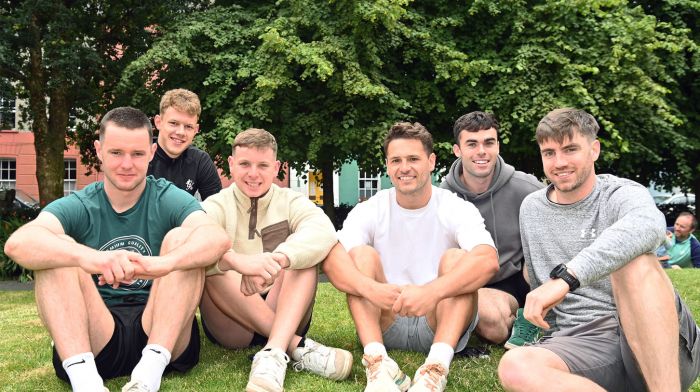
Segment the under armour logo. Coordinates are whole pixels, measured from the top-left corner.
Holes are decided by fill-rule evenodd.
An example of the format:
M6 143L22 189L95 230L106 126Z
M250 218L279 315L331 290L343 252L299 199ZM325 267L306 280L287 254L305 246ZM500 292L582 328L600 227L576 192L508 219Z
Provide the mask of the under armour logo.
M596 238L596 229L594 228L590 228L586 229L581 229L581 234L580 238L583 239L589 238L592 239Z
M186 185L186 190L190 191L193 190L194 182L190 179L189 178L186 182L185 187Z

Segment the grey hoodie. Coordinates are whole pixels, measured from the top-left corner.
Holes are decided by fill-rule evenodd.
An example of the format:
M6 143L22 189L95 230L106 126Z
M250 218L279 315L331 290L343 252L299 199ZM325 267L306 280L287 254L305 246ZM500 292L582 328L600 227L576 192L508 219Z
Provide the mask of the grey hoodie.
M463 171L462 159L458 158L452 165L447 176L442 182L441 187L450 190L477 207L485 221L486 228L492 236L499 254L500 269L489 283L496 283L513 275L522 269L523 257L519 225L519 212L523 199L529 194L545 186L532 175L517 171L499 156L494 169L494 175L488 190L480 194L476 194L467 190L460 177Z

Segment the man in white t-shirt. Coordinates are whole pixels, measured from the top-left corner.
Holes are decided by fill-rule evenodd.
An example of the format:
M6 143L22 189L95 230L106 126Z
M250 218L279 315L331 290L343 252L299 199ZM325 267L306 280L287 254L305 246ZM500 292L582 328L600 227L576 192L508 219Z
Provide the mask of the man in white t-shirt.
M364 351L363 364L366 368L367 391L439 391L444 390L451 361L455 352L464 349L477 322L477 290L487 283L498 270L497 251L478 211L472 204L459 198L449 191L431 185L431 174L435 166L432 136L420 123L396 123L390 130L384 141L387 171L395 188L381 191L352 210L338 234L340 243L334 247L322 267L334 286L347 294L348 304ZM429 353L425 363L416 371L413 384L388 355L386 348L408 350Z

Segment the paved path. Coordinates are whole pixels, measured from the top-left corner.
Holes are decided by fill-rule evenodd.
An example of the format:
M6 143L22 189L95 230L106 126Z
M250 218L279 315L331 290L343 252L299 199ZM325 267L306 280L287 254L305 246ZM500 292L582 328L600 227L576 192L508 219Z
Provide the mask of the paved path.
M34 282L22 283L17 281L8 280L4 281L0 281L0 291L26 291L33 290Z

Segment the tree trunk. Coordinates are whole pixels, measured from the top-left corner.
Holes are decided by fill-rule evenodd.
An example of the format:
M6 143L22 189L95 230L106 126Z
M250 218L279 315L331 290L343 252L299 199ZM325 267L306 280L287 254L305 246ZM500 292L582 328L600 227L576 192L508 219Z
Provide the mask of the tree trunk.
M322 176L323 202L323 207L324 211L331 221L335 224L335 216L333 184L333 165L331 160L327 162L322 162L320 168Z
M42 39L36 16L32 15L30 27L32 42L29 52L30 56L30 71L25 82L29 93L29 105L32 117L32 127L34 134L34 143L36 155L36 178L38 183L40 203L42 207L54 200L63 196L63 157L65 146L65 132L67 124L67 109L63 110L65 114L65 120L62 129L59 124L61 120L59 113L65 108L67 103L66 96L68 88L56 88L55 93L50 96L47 92L46 85L47 77L44 70L42 44ZM47 112L47 96L50 100L52 120L50 124ZM58 115L54 120L53 115Z

